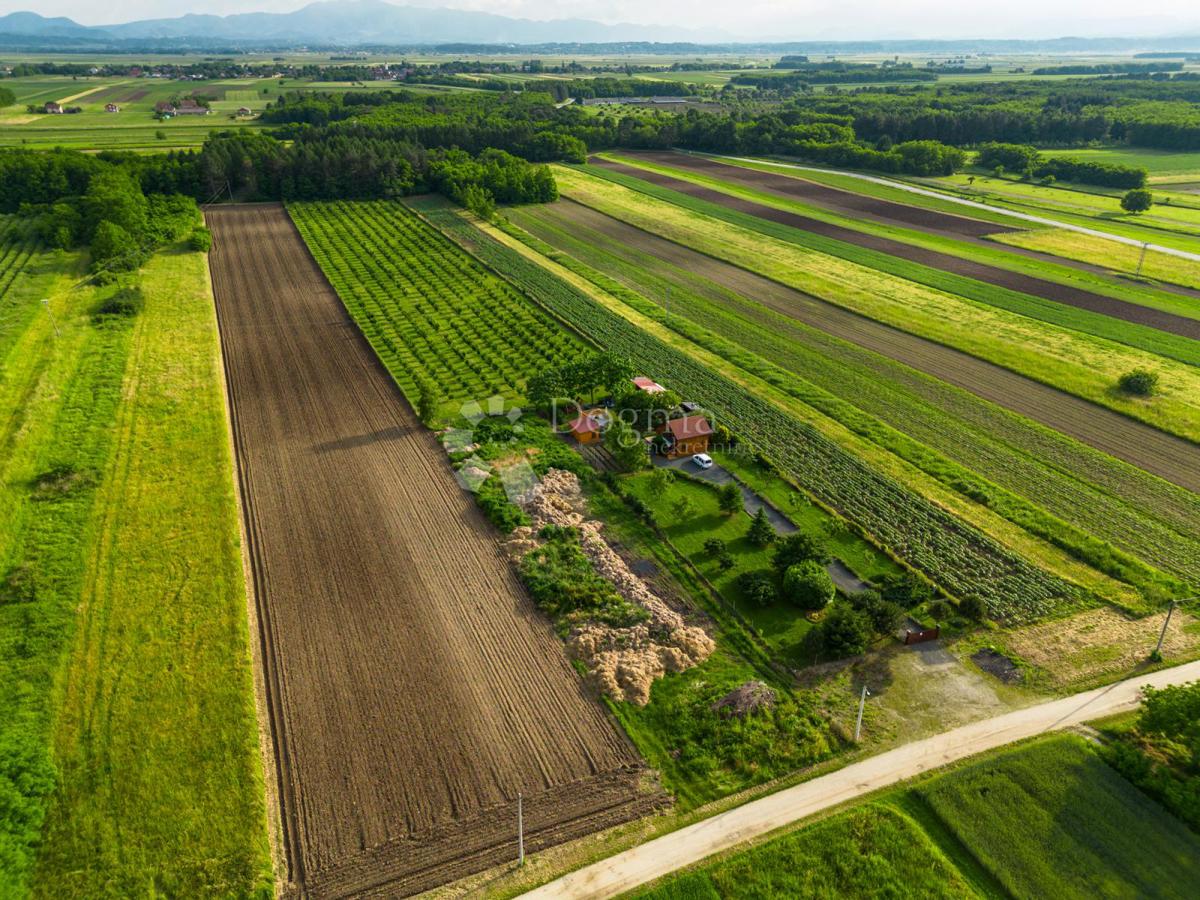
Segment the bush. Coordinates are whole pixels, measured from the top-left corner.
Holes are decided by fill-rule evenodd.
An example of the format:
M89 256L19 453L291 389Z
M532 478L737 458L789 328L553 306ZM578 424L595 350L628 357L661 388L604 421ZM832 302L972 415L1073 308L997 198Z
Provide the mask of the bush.
M99 319L106 318L124 318L136 316L144 308L144 297L141 289L135 286L127 286L119 289L103 300L95 309L94 317Z
M936 600L929 604L929 614L935 623L939 624L947 620L950 616L951 612L951 608L949 604L943 600Z
M744 573L738 578L738 585L747 601L754 604L765 607L772 605L776 600L777 594L772 573L768 570L756 570Z
M784 571L782 595L790 603L802 609L813 610L822 609L832 601L837 591L828 573L820 563L811 560L792 565Z
M933 594L932 590L926 583L916 576L909 573L885 576L878 580L879 592L883 599L893 603L905 610L911 609L932 599Z
M725 541L719 538L709 538L704 542L703 549L708 556L715 557L719 557L727 554L727 546Z
M1152 396L1156 392L1159 382L1159 374L1145 369L1136 369L1122 375L1118 380L1118 387L1121 392L1131 396L1144 397Z
M865 651L872 637L872 624L867 615L846 604L838 603L831 608L820 628L821 639L827 652L839 658L857 655Z
M1121 208L1126 211L1135 214L1150 210L1153 201L1151 191L1144 189L1135 189L1127 192L1122 198L1120 202Z
M138 268L143 260L144 255L137 242L124 228L114 222L103 220L96 228L91 244L93 270L127 271Z
M212 244L212 234L206 227L200 226L193 231L189 239L188 245L191 250L199 252L208 252Z
M973 621L983 621L987 615L987 609L986 605L982 599L975 595L970 595L962 599L959 605L959 611L965 617Z
M904 615L904 610L897 604L884 598L878 591L868 589L854 594L849 598L850 605L868 618L875 633L881 635L891 634L897 630Z

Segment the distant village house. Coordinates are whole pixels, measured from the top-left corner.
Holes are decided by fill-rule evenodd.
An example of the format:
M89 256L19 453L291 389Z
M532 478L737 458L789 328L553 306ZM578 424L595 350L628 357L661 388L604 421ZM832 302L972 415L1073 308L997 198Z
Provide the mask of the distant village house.
M45 103L43 108L45 113L50 114L63 114L64 110L62 106L57 102L53 101L49 101Z
M120 107L117 103L110 102L105 105L105 111L109 113L120 113Z

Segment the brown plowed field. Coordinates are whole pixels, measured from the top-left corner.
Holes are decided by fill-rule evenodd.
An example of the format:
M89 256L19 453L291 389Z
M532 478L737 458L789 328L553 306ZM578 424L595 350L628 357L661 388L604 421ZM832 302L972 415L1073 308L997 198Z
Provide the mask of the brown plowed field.
M986 283L1200 341L1200 321L956 256L873 235L734 196L678 178L614 162L596 159L596 165L744 213ZM809 201L812 187L858 198L858 207L886 210L899 204L816 185L801 179L759 171L683 154L662 152L636 154L651 162L688 170L781 197ZM991 227L989 233L1003 231L1001 227ZM843 211L853 215L858 211L848 208Z
M662 792L644 788L645 767L606 711L586 694L557 637L518 583L489 525L454 480L439 443L417 421L328 286L280 205L217 208L206 213L215 238L210 259L232 415L277 772L289 892L310 896L415 893L515 855L516 797L523 792L528 848L544 846L635 817L662 802Z
M856 218L866 218L888 224L895 224L957 236L976 237L1019 230L991 222L876 198L797 177L775 174L724 163L709 158L669 152L630 154L664 165L689 169L714 177L747 185L771 194L804 201ZM741 182L743 174L754 177Z
M968 354L868 318L645 231L573 201L564 199L553 204L529 208L528 214L555 222L582 238L591 232L655 257L831 335L873 351L966 390L1192 491L1200 492L1200 449L1190 442Z

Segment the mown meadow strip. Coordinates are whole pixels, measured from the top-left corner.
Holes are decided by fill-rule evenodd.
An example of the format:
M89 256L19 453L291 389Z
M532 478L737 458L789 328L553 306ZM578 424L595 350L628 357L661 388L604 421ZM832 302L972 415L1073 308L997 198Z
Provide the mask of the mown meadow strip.
M550 272L483 233L450 210L426 212L445 232L470 242L474 253L492 268L529 293L559 317L683 393L702 401L719 419L774 459L800 486L820 502L838 511L881 545L926 574L956 597L976 596L988 603L993 614L1014 621L1042 616L1075 599L1079 589L1035 567L995 541L856 459L816 430L607 309Z
M176 896L267 896L272 878L232 464L213 306L204 254L173 248L154 255L139 274L144 307L132 320L112 320L89 327L128 354L124 367L96 360L104 402L96 409L86 380L71 387L82 396L72 412L99 430L89 464L92 499L85 524L76 531L57 530L52 539L80 572L64 602L75 623L54 694L53 755L57 775L37 859L35 897L162 894ZM44 507L70 504L65 498L41 502Z

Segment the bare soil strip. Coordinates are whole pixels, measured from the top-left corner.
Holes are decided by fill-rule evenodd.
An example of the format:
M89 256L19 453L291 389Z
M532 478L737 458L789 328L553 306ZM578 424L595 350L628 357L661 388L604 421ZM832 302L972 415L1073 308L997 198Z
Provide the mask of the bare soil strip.
M381 889L391 896L414 893L501 862L515 853L516 797L524 794L527 848L536 849L635 817L663 801L661 792L644 788L645 766L604 709L587 694L551 627L522 589L487 522L455 481L436 438L419 424L324 279L281 206L222 207L206 214L216 240L210 259L223 348L281 798L288 894L343 897Z
M866 233L740 198L674 177L606 160L593 160L602 167L747 214L982 282L1200 341L1200 321L941 252ZM710 159L662 152L637 154L648 161L687 170L785 198L808 201L814 187L856 198L854 205L838 208L852 215L878 207L878 216L892 216L888 208L902 205L829 188L787 176L720 163ZM987 234L1005 229L991 226Z
M535 211L567 225L590 230L704 278L817 329L873 351L966 390L1189 490L1200 493L1200 447L1120 414L952 348L886 325L647 232L573 201L565 200ZM720 300L719 292L710 299Z

